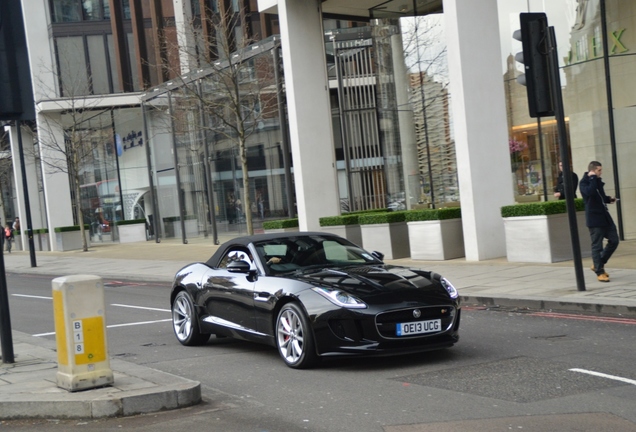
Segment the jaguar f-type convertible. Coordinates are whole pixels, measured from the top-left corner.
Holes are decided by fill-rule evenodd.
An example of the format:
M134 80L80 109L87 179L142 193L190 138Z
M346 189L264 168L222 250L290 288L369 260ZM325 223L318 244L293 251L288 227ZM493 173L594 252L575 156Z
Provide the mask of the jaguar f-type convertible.
M174 333L181 344L188 346L204 344L212 334L222 337L231 337L275 346L286 364L293 368L308 368L322 358L341 355L386 355L412 353L449 347L457 343L461 309L457 291L447 279L434 272L385 264L381 253L369 252L338 236L319 232L298 232L255 235L236 238L221 245L207 262L190 264L176 273L170 297Z

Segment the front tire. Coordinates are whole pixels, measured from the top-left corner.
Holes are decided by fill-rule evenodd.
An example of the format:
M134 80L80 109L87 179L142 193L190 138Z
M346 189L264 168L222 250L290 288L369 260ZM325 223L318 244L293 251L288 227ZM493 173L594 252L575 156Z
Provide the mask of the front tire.
M201 334L199 327L198 319L193 302L189 294L185 291L180 291L176 296L172 304L172 314L173 328L175 335L180 343L185 346L194 346L201 345L207 342L210 336L209 334Z
M300 306L295 303L288 303L280 310L276 323L276 345L282 358L289 367L299 369L311 367L315 363L317 358L313 336L308 320Z

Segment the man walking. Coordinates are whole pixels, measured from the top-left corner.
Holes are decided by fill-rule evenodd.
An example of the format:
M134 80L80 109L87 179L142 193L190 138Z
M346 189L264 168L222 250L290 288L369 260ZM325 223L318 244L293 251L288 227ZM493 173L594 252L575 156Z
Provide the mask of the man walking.
M607 196L604 191L604 183L601 179L602 175L602 164L596 160L589 163L588 170L584 175L580 183L579 188L584 200L586 216L586 224L589 230L591 238L591 247L593 263L592 269L597 275L597 279L602 282L610 282L609 275L606 273L604 267L619 244L619 240L616 226L607 208L607 204L616 202L616 198ZM608 239L605 248L603 248L603 239Z
M561 200L565 200L565 185L563 175L563 166L562 162L559 162L559 172L557 180L557 184L554 189L554 195L557 199ZM579 181L578 176L574 171L571 171L572 184L571 184L574 191L574 198L576 198L576 190L578 186Z

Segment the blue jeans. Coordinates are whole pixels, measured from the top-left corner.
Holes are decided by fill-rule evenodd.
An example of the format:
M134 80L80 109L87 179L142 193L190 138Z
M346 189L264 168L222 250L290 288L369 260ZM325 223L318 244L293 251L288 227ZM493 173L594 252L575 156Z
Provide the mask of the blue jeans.
M597 274L599 275L604 273L604 266L609 260L611 256L618 247L619 241L616 225L612 221L611 225L604 227L590 227L589 230L591 237L591 249L594 266ZM607 238L607 244L603 249L603 240Z

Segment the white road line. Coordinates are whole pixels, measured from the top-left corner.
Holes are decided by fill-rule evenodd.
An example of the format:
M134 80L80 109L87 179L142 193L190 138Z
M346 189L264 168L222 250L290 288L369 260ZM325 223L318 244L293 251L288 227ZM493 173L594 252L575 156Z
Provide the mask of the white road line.
M52 300L52 297L38 296L30 295L16 294L12 294L12 296L22 297L29 298L44 299L48 300Z
M118 304L111 304L111 306L140 309L147 310L158 311L167 312L171 312L171 310L167 309L154 308L137 306L128 305Z
M593 371L591 371L583 369L573 368L574 369L569 369L570 371L582 373L600 377L614 380L624 382L629 384L636 385L636 380L606 374Z
M110 325L106 327L108 328L112 328L130 326L141 325L148 324L152 324L161 322L172 321L171 317L170 319L166 319L151 321L140 322L134 323L120 324Z
M171 310L169 309L155 308L136 306L131 305L115 304L111 304L111 306L139 309L152 311L171 312ZM48 300L52 300L52 297L38 296L32 295L16 294L12 294L12 296L22 297L27 298L44 299Z
M108 328L112 328L130 326L143 325L148 324L152 324L162 322L172 321L172 319L163 319L161 320L150 321L131 323L120 324L110 325L106 327ZM54 332L49 332L47 333L35 334L31 336L37 337L40 337L53 335L57 334Z

